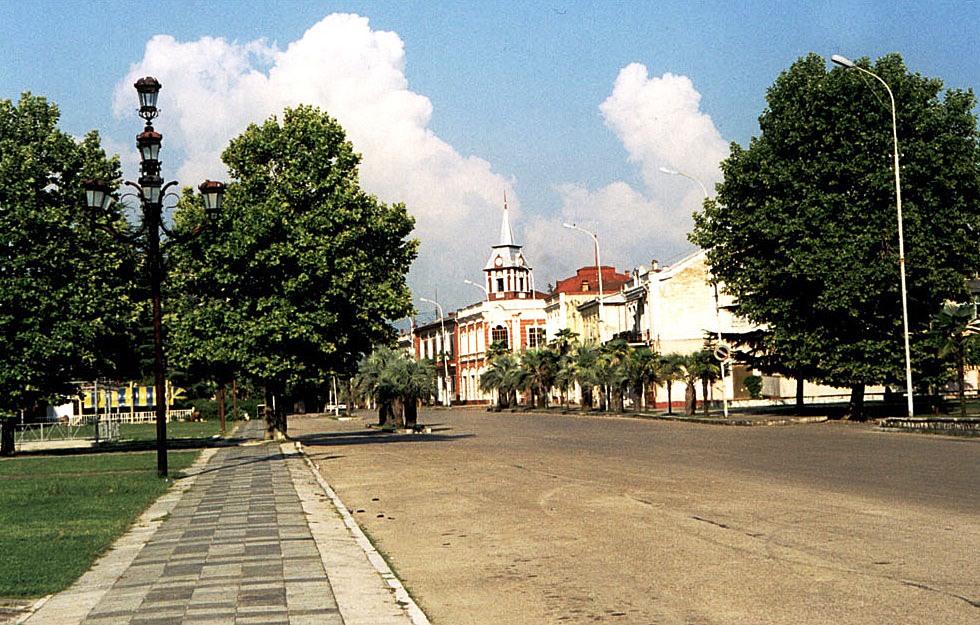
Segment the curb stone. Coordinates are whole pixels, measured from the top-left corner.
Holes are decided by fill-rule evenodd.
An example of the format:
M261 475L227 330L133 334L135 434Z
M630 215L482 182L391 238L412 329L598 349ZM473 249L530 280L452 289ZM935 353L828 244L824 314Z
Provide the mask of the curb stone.
M311 521L310 526L318 545L323 543L324 547L320 549L337 602L346 625L381 625L385 623L410 623L414 625L431 625L430 621L405 588L387 563L363 532L337 494L321 475L316 465L305 452L301 443L295 440L295 453L302 457L309 470L309 475L330 501L331 506L342 521L344 535L337 535L337 528L326 527L337 523L322 524ZM364 610L364 604L371 601L379 601L389 608L396 607L399 614L391 614L392 621L378 621L378 610ZM375 596L372 586L371 576L379 576L383 582L386 596ZM307 489L299 485L306 480L295 480L304 506L313 503L306 499L311 493L300 492ZM367 560L371 567L356 567L350 565L358 558ZM289 454L284 443L284 453Z

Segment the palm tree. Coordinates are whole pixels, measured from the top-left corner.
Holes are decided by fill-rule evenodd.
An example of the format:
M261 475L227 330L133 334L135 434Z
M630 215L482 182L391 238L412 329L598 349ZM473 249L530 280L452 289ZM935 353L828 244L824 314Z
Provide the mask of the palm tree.
M631 350L627 363L628 375L630 387L633 397L634 405L638 411L646 408L646 393L648 385L658 383L660 358L657 353L645 346Z
M529 404L544 408L548 406L551 390L554 385L558 366L558 356L556 352L547 348L542 349L529 349L522 354L521 366L525 373L524 384L530 392ZM536 396L537 402L532 401Z
M490 367L480 376L479 383L481 389L487 391L496 391L498 398L498 408L505 408L510 406L516 390L520 381L519 376L521 368L512 352L505 351L496 354L490 361Z
M555 383L560 392L562 405L567 410L569 406L569 390L576 381L578 373L576 361L573 354L570 353L565 356L560 358L558 362L558 368L555 375Z
M960 413L962 417L966 417L965 380L965 371L967 356L971 346L976 343L977 336L980 332L980 319L975 318L973 306L969 304L960 304L952 302L946 302L941 310L933 320L932 332L942 343L939 349L939 356L952 362L956 369Z
M555 350L560 358L568 356L578 343L578 338L579 334L567 328L563 328L557 332L554 339L549 343L549 347Z
M615 339L603 345L600 372L600 378L608 389L609 399L606 409L621 412L625 411L624 396L628 390L631 382L630 378L629 363L632 350L627 341L623 339Z
M685 359L683 355L679 354L669 354L660 358L658 365L658 380L666 386L668 409L667 414L672 416L672 389L674 382L683 381L685 378L683 365Z
M376 400L379 418L378 425L383 426L400 421L405 417L400 402L401 390L399 386L398 376L395 370L395 362L403 356L387 347L382 346L375 349L361 364L357 378L356 385L364 395Z
M359 389L367 396L371 397L377 402L379 418L379 426L412 427L417 423L418 401L429 399L435 395L436 377L434 364L430 361L417 361L403 353L383 346L378 348L362 362L356 383Z
M399 364L399 374L402 384L402 395L404 403L405 427L415 428L417 422L419 402L430 400L436 396L436 382L437 376L435 363L429 359L417 360L410 358L405 358Z
M567 328L560 329L555 337L549 344L549 348L555 352L557 357L556 368L554 383L559 389L562 405L568 409L568 390L575 382L576 371L575 352L579 344L578 339L578 334Z
M685 359L686 379L688 386L686 394L686 416L692 416L695 410L696 402L696 395L694 391L694 385L699 379L702 385L703 405L704 416L709 417L708 390L710 383L720 378L720 368L711 351L707 350L701 350L690 354Z
M600 350L594 343L582 344L577 350L575 358L575 367L576 373L575 380L582 389L582 409L590 409L594 408L594 388L599 385L599 362Z

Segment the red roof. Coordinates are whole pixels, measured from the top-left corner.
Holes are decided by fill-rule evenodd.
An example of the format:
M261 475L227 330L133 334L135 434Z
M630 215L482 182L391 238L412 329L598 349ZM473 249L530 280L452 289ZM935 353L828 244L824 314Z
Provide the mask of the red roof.
M551 294L561 293L572 294L595 293L599 291L597 269L594 265L578 269L575 276L558 281ZM610 266L602 266L602 287L605 294L618 292L622 286L629 282L632 276L627 272L620 273Z

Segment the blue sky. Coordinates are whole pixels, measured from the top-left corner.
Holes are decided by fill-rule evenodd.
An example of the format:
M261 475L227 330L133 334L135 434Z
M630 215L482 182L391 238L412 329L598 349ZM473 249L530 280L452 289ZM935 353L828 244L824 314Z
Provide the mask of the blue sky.
M701 198L695 184L657 172L661 165L683 170L711 185L720 179L717 165L732 140L744 144L755 134L766 91L781 71L807 52L872 58L898 51L912 70L943 79L949 88L980 87L980 3L976 0L925 2L613 2L455 2L173 1L147 2L0 1L0 98L16 99L26 89L59 103L63 129L78 135L99 128L108 147L126 158L127 176L135 177L133 138L142 127L135 113L134 77L152 73L164 84L156 129L164 135L164 176L192 185L204 177L227 178L216 158L222 147L245 127L300 102L316 104L339 119L364 157L362 184L385 201L405 201L417 220L423 250L409 281L417 295L441 300L446 310L470 303L481 295L462 280L476 280L497 235L504 192L510 201L515 232L534 268L539 289L592 261L590 240L560 227L561 221L575 221L599 233L604 263L627 269L658 259L665 263L694 249L683 238ZM367 19L328 17L339 12Z

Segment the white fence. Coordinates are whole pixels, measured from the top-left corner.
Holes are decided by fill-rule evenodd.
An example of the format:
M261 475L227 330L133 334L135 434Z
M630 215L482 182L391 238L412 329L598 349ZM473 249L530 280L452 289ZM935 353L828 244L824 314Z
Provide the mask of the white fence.
M103 414L98 415L98 421L110 421L120 423L148 423L155 422L156 418L156 411L138 411L136 412L123 412ZM167 412L167 422L188 420L191 417L192 409L174 409ZM69 423L73 425L90 424L95 422L95 415L75 415L69 418Z

